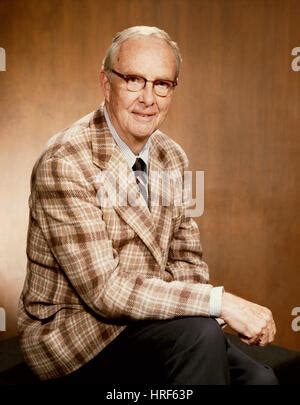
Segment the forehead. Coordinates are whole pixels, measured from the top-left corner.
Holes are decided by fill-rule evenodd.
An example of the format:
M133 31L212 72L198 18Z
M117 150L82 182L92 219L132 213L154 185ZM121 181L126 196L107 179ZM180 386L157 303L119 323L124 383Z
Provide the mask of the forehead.
M122 43L117 55L116 66L118 68L124 73L134 73L146 76L148 79L165 78L174 79L176 72L176 58L173 49L162 39L152 36L145 37L139 37L131 38Z

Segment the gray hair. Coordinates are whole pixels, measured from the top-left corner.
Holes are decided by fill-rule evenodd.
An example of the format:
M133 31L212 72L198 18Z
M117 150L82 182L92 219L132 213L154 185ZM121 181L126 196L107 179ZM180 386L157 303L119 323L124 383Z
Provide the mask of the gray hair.
M103 60L102 68L109 78L115 61L117 52L118 52L122 43L131 38L141 36L153 36L159 38L163 40L173 49L176 60L176 80L178 76L182 59L179 48L176 42L172 41L172 40L168 33L156 27L144 26L134 26L117 33L113 40L111 45L106 52L105 56Z

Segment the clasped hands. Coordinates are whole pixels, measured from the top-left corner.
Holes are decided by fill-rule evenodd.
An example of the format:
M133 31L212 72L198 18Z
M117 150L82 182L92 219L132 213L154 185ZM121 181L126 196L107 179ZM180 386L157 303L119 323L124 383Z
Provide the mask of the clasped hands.
M229 293L225 292L223 294L222 303L221 318L233 329L238 333L241 340L245 343L251 345L255 344L261 346L265 346L273 341L276 331L276 326L271 311L267 308L241 298Z

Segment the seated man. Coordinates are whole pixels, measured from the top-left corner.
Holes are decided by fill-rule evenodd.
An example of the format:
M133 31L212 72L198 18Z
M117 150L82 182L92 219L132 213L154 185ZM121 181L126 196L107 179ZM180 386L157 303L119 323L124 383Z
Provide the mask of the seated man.
M181 147L159 130L168 112L177 82L181 60L178 47L163 30L153 27L132 27L121 32L114 39L105 57L100 77L105 99L102 106L53 138L34 167L31 181L30 210L27 253L28 257L27 275L20 302L18 324L22 349L27 362L40 379L57 382L210 384L276 384L277 380L271 369L250 359L227 341L219 324L222 320L238 332L243 340L250 344L266 345L274 339L275 327L272 315L268 309L247 301L210 284L207 265L201 259L202 253L197 225L188 214L182 178L187 167L187 158ZM166 191L157 173L176 173L177 179ZM162 204L162 192L170 196L181 195L181 205L170 199L169 204Z

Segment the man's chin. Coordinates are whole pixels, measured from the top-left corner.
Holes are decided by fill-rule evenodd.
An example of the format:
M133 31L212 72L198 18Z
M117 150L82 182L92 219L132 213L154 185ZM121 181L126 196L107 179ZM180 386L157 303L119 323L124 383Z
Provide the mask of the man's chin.
M156 128L155 126L145 126L141 125L139 126L135 126L132 132L133 135L138 138L146 138L150 136L155 132Z
M144 133L138 132L140 133L134 133L133 135L135 138L141 140L139 141L146 140L152 135L154 131L151 132Z

